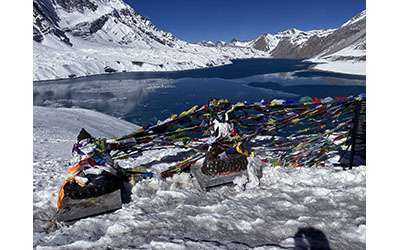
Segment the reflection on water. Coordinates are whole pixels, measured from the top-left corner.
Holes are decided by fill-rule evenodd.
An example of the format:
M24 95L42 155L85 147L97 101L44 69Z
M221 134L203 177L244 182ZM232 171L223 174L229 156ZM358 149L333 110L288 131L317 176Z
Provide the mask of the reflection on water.
M231 65L216 68L178 72L168 72L130 73L113 75L97 76L85 78L34 83L34 105L61 107L78 107L100 111L141 125L145 125L167 118L173 113L178 113L196 104L206 103L210 98L227 98L233 102L242 101L254 102L263 99L298 97L307 95L320 97L342 95L351 95L365 92L365 80L359 77L343 76L333 73L317 73L313 75L309 71L293 72L295 70L306 69L309 65L300 63L296 60L257 59L255 60L241 60Z
M53 82L50 84L34 84L34 105L58 107L79 107L94 110L112 115L118 117L122 117L133 111L138 104L142 102L144 98L152 92L160 88L168 87L171 81L162 79L155 79L151 80L97 80L86 82L81 82L71 83L67 82L59 83Z
M366 80L366 76L360 75L351 75L347 74L330 72L324 71L303 71L299 72L296 72L294 75L298 77L331 77L344 79L361 80Z
M136 110L126 115L124 119L141 124L153 123L160 119L164 119L175 113L180 112L194 105L206 103L211 97L216 98L226 98L233 102L242 101L247 101L251 102L274 97L293 97L293 94L280 91L268 90L269 89L261 90L244 85L241 82L215 78L204 79L185 78L185 79L176 80L174 83L175 88L161 89L155 92L151 93L138 105Z

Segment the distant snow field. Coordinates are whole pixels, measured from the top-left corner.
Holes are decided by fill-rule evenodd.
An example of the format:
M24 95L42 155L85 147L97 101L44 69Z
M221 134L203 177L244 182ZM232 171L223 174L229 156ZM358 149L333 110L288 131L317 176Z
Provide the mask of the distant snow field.
M109 67L117 72L170 71L185 70L230 64L232 59L245 58L264 58L269 57L269 54L249 48L237 48L233 47L217 48L206 47L194 44L186 44L179 48L157 48L116 46L102 46L98 44L87 42L87 48L83 47L84 41L79 41L81 48L71 48L66 45L60 47L51 46L51 42L42 44L34 42L33 56L34 58L33 79L34 81L86 76L106 73L105 68ZM48 40L53 38L49 37Z
M318 59L314 60L307 60L311 62L317 63L317 65L313 66L313 69L324 71L347 74L360 75L366 75L366 62L364 61L331 61L323 59Z
M204 192L200 190L195 180L187 174L176 175L166 180L156 178L139 183L132 189L132 203L124 204L122 209L112 213L81 220L72 225L63 225L54 230L47 231L47 222L55 211L55 205L58 187L66 176L71 147L80 128L84 127L96 136L110 137L115 134L126 134L138 128L133 124L92 111L81 109L63 109L34 107L34 146L33 181L34 239L33 244L36 249L204 249L287 249L304 246L311 243L294 235L302 228L312 227L325 235L331 249L365 249L365 183L366 167L359 167L348 171L336 170L332 168L308 168L290 169L263 167L263 176L259 186L241 191L236 186L227 186ZM126 164L143 164L155 161L163 155L176 155L180 150L168 150L149 151L139 158ZM156 163L152 166L156 172L169 166L174 162ZM263 148L257 148L257 153L262 154Z
M354 46L350 46L328 56L316 57L305 61L317 63L313 68L319 70L328 71L347 74L362 75L366 75L366 59L365 61L366 53L366 49L359 49L355 48L358 44Z

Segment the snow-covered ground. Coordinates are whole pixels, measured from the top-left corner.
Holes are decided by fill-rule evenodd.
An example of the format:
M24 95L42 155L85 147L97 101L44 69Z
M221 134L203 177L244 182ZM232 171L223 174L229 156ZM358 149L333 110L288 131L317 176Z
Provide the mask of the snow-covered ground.
M252 48L224 47L208 47L195 44L189 44L179 41L182 46L173 48L167 47L158 47L135 46L103 45L99 43L90 42L76 38L70 38L75 43L80 46L71 47L60 44L56 41L52 41L53 37L50 36L42 43L33 42L33 81L66 78L70 76L85 76L99 74L105 74L105 67L110 67L118 72L157 71L170 71L183 70L230 64L232 59L247 58L269 57L269 54Z
M317 65L312 68L319 70L335 72L339 73L359 75L366 75L366 51L365 47L366 45L364 40L342 49L332 54L325 56L317 56L313 58L306 60L311 62L318 63Z
M311 59L305 60L314 63L319 63L312 67L317 70L334 72L347 74L360 75L366 75L366 62L365 57L367 52L364 50L355 49L347 47L347 48L341 50L333 54L326 57L316 57Z
M113 213L80 220L72 225L59 226L56 230L49 230L47 222L55 211L55 204L58 187L65 177L72 144L81 127L85 127L92 135L109 137L130 132L138 127L124 121L95 112L81 109L62 109L34 107L34 162L33 173L34 247L38 249L259 249L302 249L300 242L307 243L304 239L293 236L302 228L312 227L314 230L304 230L316 236L316 231L325 235L332 249L365 249L365 181L366 167L360 167L347 171L324 168L279 169L264 166L260 186L253 189L239 190L237 186L225 186L206 193L200 190L196 182L187 174L178 175L164 181L156 178L139 183L132 189L132 202ZM129 164L137 165L155 161L165 155L176 155L180 150L170 150L149 151ZM168 167L173 162L155 163L152 167L157 170ZM263 148L257 148L257 153L263 154Z
M119 72L156 71L167 71L182 70L215 66L231 63L231 59L261 57L269 57L267 53L250 48L222 47L212 47L189 43L178 39L172 34L158 28L146 18L142 16L123 0L57 1L34 0L33 23L33 59L34 63L33 70L33 80L43 80L65 78L76 76L83 76L106 73L104 68L108 67Z
M361 75L366 75L366 61L333 61L325 59L309 59L311 60L306 60L311 62L318 63L317 65L313 66L313 69L319 70L346 74Z

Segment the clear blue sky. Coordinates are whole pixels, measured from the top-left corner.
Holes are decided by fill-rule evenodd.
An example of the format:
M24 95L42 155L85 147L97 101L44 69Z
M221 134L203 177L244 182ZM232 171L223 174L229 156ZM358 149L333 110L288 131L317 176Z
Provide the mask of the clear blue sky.
M234 38L243 39L251 39L262 33L273 33L294 27L303 30L322 28L331 28L339 26L350 18L366 8L365 0L124 0L142 15L150 19L155 25L164 30L171 32L181 39L189 41L215 40L224 40L228 41Z

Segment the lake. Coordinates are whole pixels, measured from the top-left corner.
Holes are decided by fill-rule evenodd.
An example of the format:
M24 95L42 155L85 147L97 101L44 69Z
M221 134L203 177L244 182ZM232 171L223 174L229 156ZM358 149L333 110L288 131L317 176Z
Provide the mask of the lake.
M211 98L227 98L233 102L242 101L253 102L275 98L294 98L308 95L313 97L344 96L365 93L365 76L348 75L328 72L314 71L309 69L313 64L299 60L283 59L246 59L244 60L235 60L232 64L211 68L171 72L143 72L121 73L91 76L80 78L33 82L34 105L57 107L77 107L90 109L112 115L140 125L145 125L165 119L174 113L178 113L196 104L204 104Z

